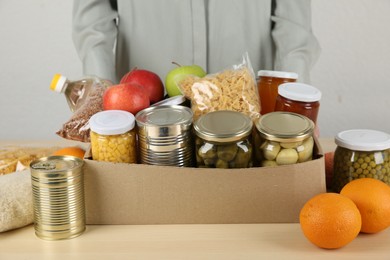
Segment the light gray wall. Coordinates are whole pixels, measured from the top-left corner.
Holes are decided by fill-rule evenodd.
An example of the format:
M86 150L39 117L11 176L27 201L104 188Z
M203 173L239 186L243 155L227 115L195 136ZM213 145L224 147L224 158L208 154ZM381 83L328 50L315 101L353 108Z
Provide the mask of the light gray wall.
M355 128L368 128L380 130L390 133L390 0L335 0L331 1L321 0L313 0L313 27L322 47L322 54L312 73L312 84L318 87L323 93L319 118L319 125L323 136L333 136L343 130Z
M322 47L322 56L312 72L312 84L323 92L319 120L321 136L331 137L340 131L353 128L370 128L390 132L390 15L390 0L341 0L335 1L313 0L313 27ZM71 38L71 17L72 1L50 0L25 0L19 1L1 0L0 8L0 139L27 139L59 139L55 133L64 122L71 116L64 97L49 90L49 84L54 73L61 73L72 79L82 75L80 62L75 52Z

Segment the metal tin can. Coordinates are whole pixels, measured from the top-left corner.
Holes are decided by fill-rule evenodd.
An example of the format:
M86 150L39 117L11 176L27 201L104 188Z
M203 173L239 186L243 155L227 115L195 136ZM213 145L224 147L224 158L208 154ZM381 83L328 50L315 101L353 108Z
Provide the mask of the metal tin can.
M84 163L81 159L71 156L49 156L34 161L30 163L32 185L34 216L34 223L35 233L39 238L47 240L57 240L74 238L82 234L85 229L85 213L84 190L83 172L82 168Z
M349 182L355 179L364 178L372 178L380 180L390 185L390 135L386 133L379 131L367 129L354 129L341 132L336 135L335 140L337 147L334 156L334 170L332 178L332 189L334 192L338 192Z
M256 160L260 163L260 166L272 166L293 164L307 161L312 159L314 144L313 133L314 125L313 121L302 115L289 112L272 112L262 116L259 120L256 121L255 150Z
M189 107L174 105L172 106L157 106L147 108L137 113L136 120L138 128L139 148L140 162L144 164L172 166L185 167L189 167L193 166L193 142L191 133L193 113Z
M218 168L247 168L252 166L252 145L250 139L253 127L253 123L250 117L240 112L223 110L211 112L200 117L194 124L194 129L196 136L196 153L197 167Z

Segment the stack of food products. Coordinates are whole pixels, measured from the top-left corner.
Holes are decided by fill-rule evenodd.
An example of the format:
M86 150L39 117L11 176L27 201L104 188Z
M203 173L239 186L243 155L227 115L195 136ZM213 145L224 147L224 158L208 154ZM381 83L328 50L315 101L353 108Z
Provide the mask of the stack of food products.
M66 138L91 142L92 159L102 161L153 164L158 165L187 166L221 168L244 168L256 166L276 166L304 162L312 159L314 146L313 133L313 122L304 116L288 112L273 112L260 116L261 102L259 96L259 89L248 56L244 54L242 63L214 74L207 74L198 66L182 66L171 71L167 76L165 82L165 90L171 96L169 102L181 94L180 104L185 99L190 101L190 107L164 104L164 85L157 75L150 71L135 69L124 76L119 84L109 86L106 81L90 77L73 84L65 78L56 76L53 80L52 89L64 92L67 96L68 102L78 115L84 115L83 119L73 116L71 121L77 131L67 122L59 133ZM274 72L275 75L292 75L292 80L276 81L280 83L294 81L298 77L294 73ZM91 83L81 91L80 82ZM104 90L97 99L95 89ZM67 134L77 132L79 137ZM76 97L81 93L84 97Z

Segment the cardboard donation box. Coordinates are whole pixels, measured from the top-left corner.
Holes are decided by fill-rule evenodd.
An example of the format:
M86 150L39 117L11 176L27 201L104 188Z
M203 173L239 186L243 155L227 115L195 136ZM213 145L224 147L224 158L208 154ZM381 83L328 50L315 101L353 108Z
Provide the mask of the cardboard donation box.
M258 167L242 169L222 169L190 168L102 162L92 160L90 154L86 154L84 171L85 177L86 215L87 224L216 224L239 223L284 223L299 222L299 212L305 202L318 193L326 192L325 177L325 166L323 154L320 146L316 140L314 160L298 164L273 167Z

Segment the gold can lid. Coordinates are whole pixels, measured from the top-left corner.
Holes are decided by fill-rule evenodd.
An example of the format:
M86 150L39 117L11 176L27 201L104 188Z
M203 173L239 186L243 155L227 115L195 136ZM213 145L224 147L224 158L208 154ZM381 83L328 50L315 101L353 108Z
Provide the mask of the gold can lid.
M296 113L286 112L271 112L260 117L256 122L256 126L257 130L262 137L268 140L282 142L290 142L299 141L303 140L312 135L314 127L314 122L305 116Z
M50 156L46 157L40 158L30 163L31 173L33 177L66 177L70 175L73 175L74 171L79 171L83 167L84 161L76 157L72 156Z
M205 140L215 142L233 142L238 141L250 135L252 130L253 125L252 121L250 117L242 113L234 111L223 110L221 111L216 111L208 113L200 117L194 124L194 129L197 136Z

